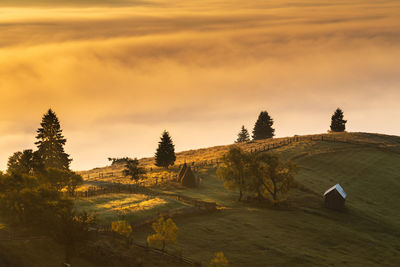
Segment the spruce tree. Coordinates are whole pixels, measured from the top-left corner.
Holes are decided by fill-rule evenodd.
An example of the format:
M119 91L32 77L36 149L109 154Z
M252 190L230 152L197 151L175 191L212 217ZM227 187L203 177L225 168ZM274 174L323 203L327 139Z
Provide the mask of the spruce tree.
M159 167L164 167L168 169L169 166L173 165L176 159L175 151L173 142L168 132L164 131L163 133L156 152L155 155L155 165Z
M339 108L337 108L331 118L331 124L330 128L332 132L344 132L345 130L345 125L347 121L343 119L344 117L343 111Z
M262 111L259 115L258 119L255 124L253 131L253 140L259 140L263 139L272 138L274 135L275 129L272 128L273 122L273 120L269 115L267 111Z
M59 121L55 113L50 109L45 113L42 119L41 126L37 131L37 137L38 141L34 143L37 145L38 149L37 153L40 160L44 168L56 168L65 170L69 170L69 165L72 159L69 159L69 155L64 152L64 147L66 140L62 134L62 132Z
M251 141L250 140L250 136L247 129L243 125L240 132L239 132L237 140L234 142L238 143Z

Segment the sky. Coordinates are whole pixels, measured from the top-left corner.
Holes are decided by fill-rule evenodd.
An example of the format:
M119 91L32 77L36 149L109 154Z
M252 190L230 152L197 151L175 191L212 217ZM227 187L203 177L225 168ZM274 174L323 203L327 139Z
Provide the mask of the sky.
M326 132L329 128L331 115L337 107L341 107L348 121L346 130L400 135L400 2L395 0L336 0L261 1L175 0L57 0L1 0L0 8L0 169L5 169L8 157L14 152L26 149L34 149L35 135L43 114L51 107L58 115L67 143L65 149L73 159L71 167L75 170L84 170L107 165L107 157L144 157L153 156L163 129L169 130L178 151L232 143L243 124L251 131L261 110L266 110L274 120L277 137Z

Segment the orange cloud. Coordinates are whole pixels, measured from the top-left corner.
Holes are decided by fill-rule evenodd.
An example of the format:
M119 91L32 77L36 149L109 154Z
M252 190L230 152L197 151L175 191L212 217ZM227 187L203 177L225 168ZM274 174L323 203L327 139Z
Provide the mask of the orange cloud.
M399 66L400 21L396 16L400 6L396 1L336 1L332 3L317 1L285 2L233 1L217 3L213 1L158 1L139 5L105 7L101 5L82 7L65 6L33 7L6 7L0 19L2 34L0 41L0 134L5 138L0 142L2 167L11 153L33 144L35 132L42 114L51 106L60 116L68 141L67 151L74 157L73 168L83 169L105 164L107 156L152 156L160 131L170 129L179 150L232 142L242 123L251 128L260 109L267 109L275 119L278 136L326 131L331 113L338 106L342 106L349 121L349 129L393 133L400 131L388 118L399 113L398 104L400 79ZM371 118L379 121L377 126L370 124Z

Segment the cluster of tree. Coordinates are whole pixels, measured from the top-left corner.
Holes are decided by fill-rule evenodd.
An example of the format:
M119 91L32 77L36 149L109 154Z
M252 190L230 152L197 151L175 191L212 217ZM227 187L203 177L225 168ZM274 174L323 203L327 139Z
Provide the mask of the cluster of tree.
M81 176L70 170L69 166L72 159L70 159L68 154L65 153L64 148L66 141L63 135L59 121L55 113L50 108L42 119L41 126L37 131L36 142L37 148L36 152L30 149L17 152L9 157L7 165L7 174L12 175L29 175L37 177L41 185L46 185L55 190L65 189L72 195L77 187L84 181Z
M35 231L50 235L55 240L64 245L66 261L70 263L70 257L76 245L89 238L89 227L95 223L95 218L85 213L77 213L74 208L74 202L62 194L63 188L72 195L78 185L82 184L82 177L69 169L71 160L64 150L66 140L63 135L58 118L53 111L49 110L43 117L41 126L37 131L37 151L27 150L15 153L9 158L7 172L6 174L0 174L0 214L13 226L23 225Z
M274 122L272 118L270 116L267 111L261 111L256 122L253 129L252 136L253 140L260 140L269 138L273 138L275 134L275 130L272 126ZM248 131L243 125L236 141L234 141L238 143L251 141L250 140L250 136Z
M274 121L270 116L267 111L262 111L259 116L255 124L253 129L252 136L253 140L260 140L264 139L273 138L275 134L275 130L276 129L272 128ZM342 118L344 118L343 111L338 107L332 116L330 128L332 132L345 132L345 125L347 121ZM235 142L237 143L250 142L250 136L248 131L243 124Z
M277 154L267 152L255 153L246 153L238 147L232 147L229 151L223 158L222 164L217 171L218 177L224 181L224 184L227 189L239 191L239 202L243 199L244 194L259 200L270 198L275 203L283 200L294 183L294 176L297 171L297 165L293 162L283 162Z

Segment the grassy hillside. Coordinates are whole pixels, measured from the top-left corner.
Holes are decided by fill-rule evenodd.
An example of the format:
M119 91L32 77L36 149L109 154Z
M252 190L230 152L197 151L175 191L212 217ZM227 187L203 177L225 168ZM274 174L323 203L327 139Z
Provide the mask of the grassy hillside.
M216 202L224 208L220 212L207 215L177 219L177 224L180 230L177 248L182 250L184 254L206 264L215 252L223 251L233 266L277 266L310 265L318 266L335 265L366 266L378 265L397 266L400 260L400 167L400 154L398 148L400 138L388 136L364 134L348 134L340 136L347 138L347 142L301 141L277 149L284 157L294 159L300 167L300 171L296 178L299 186L291 192L285 207L278 209L251 204L238 203L236 193L226 191L221 183L216 177L214 167L206 167L198 173L204 178L200 189L176 189L172 187L164 190ZM340 183L348 195L345 213L324 209L322 195L325 190L336 183ZM151 229L140 229L134 234L142 241Z
M322 143L338 143L357 144L365 146L378 148L395 151L400 151L400 137L379 134L361 133L331 133L327 134L322 134L298 136L252 141L245 143L211 147L207 148L178 152L176 155L177 157L175 165L180 165L185 162L190 163L194 162L197 164L205 163L207 164L221 158L233 145L241 147L243 150L247 151L262 150L268 148L276 150L274 147L285 146L286 143L291 142L296 142L303 145L308 143L310 141L325 141ZM121 173L124 167L124 165L115 165L102 167L80 172L85 178L89 176L91 180L99 181L101 180L110 181L116 178L124 179ZM141 165L149 170L151 168L153 172L163 172L164 170L156 167L154 164L154 157L144 158L139 160ZM107 174L110 173L114 173L115 175L109 179L99 179L99 174ZM309 152L310 148L304 147L305 151L303 151L300 147L298 151L293 152L297 155L305 152Z
M325 266L329 265L364 266L397 266L400 261L400 146L400 137L361 133L345 133L302 136L252 142L240 145L244 150L251 151L269 150L280 153L286 159L294 160L299 165L299 172L296 177L297 186L290 193L286 203L278 208L263 204L237 202L238 193L227 191L216 175L218 160L231 146L221 146L178 153L178 164L185 162L195 162L196 175L201 177L201 186L195 189L186 189L173 182L151 187L153 191L178 194L217 203L221 209L216 212L174 217L179 230L178 243L169 249L207 265L215 252L223 251L232 266ZM121 218L133 221L165 210L178 208L186 204L162 196L149 196L136 194L118 193L77 199L77 207L97 213L103 224ZM33 266L48 266L62 258L62 249L51 241L38 240L1 242L0 264L7 261L29 263ZM106 266L130 266L133 254L143 258L149 266L177 266L176 263L163 263L163 258L155 258L135 249L125 250L111 239L100 239L100 246L115 256L101 259L99 263L114 262ZM348 195L345 212L332 211L324 208L322 195L324 191L336 183L340 183ZM106 185L113 182L131 183L127 177L105 177L101 175L111 171L116 173L124 168L120 164L83 172L84 177L90 176L89 185ZM153 167L153 158L139 160L149 171L147 179L149 183L157 177L172 177L176 174L177 166L168 171ZM94 266L90 248L84 248L76 261L75 266ZM149 225L133 229L135 242L145 243L146 238L152 231ZM50 246L55 253L46 258Z

